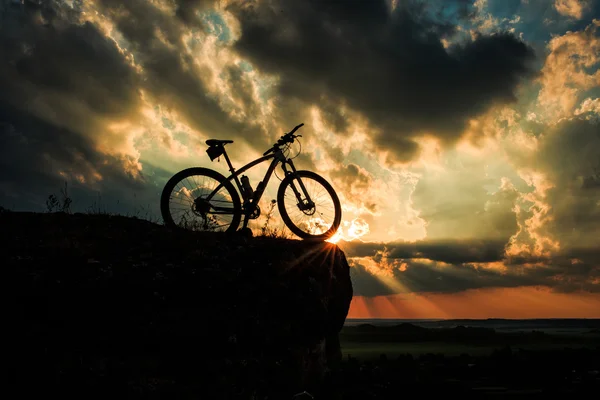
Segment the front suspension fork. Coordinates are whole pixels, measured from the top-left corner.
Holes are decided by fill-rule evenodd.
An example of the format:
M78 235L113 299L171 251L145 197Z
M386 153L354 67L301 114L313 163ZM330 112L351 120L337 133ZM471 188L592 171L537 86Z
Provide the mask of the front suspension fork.
M293 180L290 182L290 186L297 200L299 209L302 211L313 208L314 205L302 180L298 176L297 181L299 187L301 187L299 191ZM292 174L296 174L297 171L291 159L289 159L282 163L282 168L286 176ZM286 164L291 166L292 171L287 171ZM304 194L304 200L303 202L302 195Z

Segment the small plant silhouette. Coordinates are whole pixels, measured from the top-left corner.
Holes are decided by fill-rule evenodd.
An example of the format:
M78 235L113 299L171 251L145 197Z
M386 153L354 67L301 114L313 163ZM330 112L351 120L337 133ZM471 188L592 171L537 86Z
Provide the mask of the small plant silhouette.
M261 236L271 237L276 238L290 238L291 235L287 232L285 232L285 227L284 229L272 228L269 227L270 223L273 218L273 213L274 213L277 201L274 199L272 199L269 206L266 216L265 222L261 229Z
M102 201L102 197L100 193L98 193L97 199L94 200L90 206L88 206L86 210L88 214L95 215L109 215L109 213L106 208Z
M68 185L66 181L64 187L60 190L61 200L55 194L51 194L46 201L46 205L48 213L54 212L58 212L71 213L71 208L72 200L68 193Z
M216 216L206 216L200 221L196 219L190 220L185 216L187 215L182 215L179 223L182 228L194 231L204 231L213 232L217 230L219 226L219 222Z

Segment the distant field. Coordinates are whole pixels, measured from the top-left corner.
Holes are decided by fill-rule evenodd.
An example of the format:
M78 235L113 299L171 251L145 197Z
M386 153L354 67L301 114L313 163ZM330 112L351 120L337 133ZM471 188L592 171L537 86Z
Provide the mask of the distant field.
M495 345L483 345L479 346L439 342L411 343L369 343L341 342L343 357L347 359L348 355L361 359L370 359L379 358L380 354L385 354L389 358L393 358L403 354L411 354L415 356L428 353L441 354L448 356L457 356L464 353L474 356L483 356L491 354L493 350L502 347ZM554 344L550 343L542 344L533 344L517 345L513 347L515 350L521 348L529 350L546 350L561 349L568 347L575 349L586 347L575 341L570 344Z
M575 326L564 327L551 325L541 326L546 332L539 330L531 331L508 329L505 322L500 330L497 321L494 328L482 327L485 323L480 323L476 326L466 327L453 323L449 325L454 327L423 327L427 324L419 321L418 324L406 323L375 326L371 324L360 324L343 327L340 336L343 357L350 356L365 360L379 357L384 353L389 359L404 354L416 356L430 353L451 356L466 354L473 356L488 356L495 350L509 346L514 350L522 349L540 351L544 350L579 349L585 348L592 349L600 348L600 334L594 325L585 327Z

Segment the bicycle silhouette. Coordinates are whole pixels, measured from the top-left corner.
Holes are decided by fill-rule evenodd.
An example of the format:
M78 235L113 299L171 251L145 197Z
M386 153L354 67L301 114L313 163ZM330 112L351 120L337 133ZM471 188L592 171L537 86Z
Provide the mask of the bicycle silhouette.
M275 168L280 164L285 175L281 182L277 192L278 209L285 224L294 234L304 239L327 239L335 234L341 222L341 208L339 198L330 184L321 176L311 171L296 169L291 158L286 155L290 147L302 135L293 135L304 124L300 124L284 135L261 157L247 164L236 172L225 150L225 145L234 142L230 140L209 139L205 142L208 146L207 152L211 161L223 155L232 174L227 177L211 169L199 167L188 168L177 173L166 183L161 196L161 212L165 225L198 231L213 231L236 232L243 214L243 229L247 228L248 220L258 218L260 214L259 202ZM253 189L247 176L241 174L253 167L271 158L272 161L262 181ZM232 182L236 184L243 200L243 204Z

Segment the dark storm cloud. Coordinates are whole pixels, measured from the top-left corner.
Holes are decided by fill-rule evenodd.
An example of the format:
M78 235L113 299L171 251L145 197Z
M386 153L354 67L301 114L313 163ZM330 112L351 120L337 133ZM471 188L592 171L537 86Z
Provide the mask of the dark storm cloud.
M358 192L363 192L368 189L372 181L371 175L365 170L355 164L351 163L330 173L333 178L338 180L343 187L349 192L355 191Z
M600 250L596 248L575 248L567 249L552 256L538 257L517 257L505 258L504 251L506 242L498 240L449 240L443 241L426 240L414 243L369 243L340 241L339 245L345 252L352 265L351 272L356 295L375 296L398 293L398 287L409 292L435 292L452 293L470 289L498 287L547 286L559 292L585 291L600 292ZM372 261L386 273L392 275L384 279L375 275L369 265ZM398 284L389 285L390 281Z
M21 21L13 21L2 28L0 38L0 101L11 104L18 108L38 115L44 111L36 106L35 99L41 95L48 94L55 98L50 107L56 107L53 111L61 114L55 116L64 124L82 125L90 122L84 121L92 114L107 117L119 117L125 115L135 108L138 99L137 86L139 82L134 71L124 58L112 40L104 37L92 24L74 25L48 11L44 12L49 22L45 24L36 20L39 10L34 8L22 16ZM79 104L84 111L79 113L65 104L65 98ZM68 109L61 109L60 102Z
M407 292L423 292L454 293L470 289L487 288L500 288L524 286L546 286L560 292L587 291L600 293L600 250L576 249L553 257L510 260L503 260L503 244L498 242L480 243L447 243L395 244L362 244L342 243L342 247L347 254L352 265L351 274L356 295L375 296L398 293L399 288ZM369 267L369 258L386 271L382 274L392 274L386 278L378 277ZM502 260L506 268L500 268L490 265L480 264ZM390 285L389 281L397 283Z
M504 249L506 242L498 240L425 240L412 243L395 243L395 242L384 244L380 243L358 242L346 242L340 241L340 245L349 257L373 257L385 247L388 258L399 259L408 259L421 258L448 263L478 263L499 261L503 259Z
M325 123L337 133L344 133L350 126L342 111L341 105L338 101L333 101L324 96L322 96L317 102L319 106L322 117Z
M130 174L133 161L127 157L103 154L97 151L94 136L99 134L100 120L106 118L119 118L132 112L138 107L137 76L113 42L105 37L91 24L76 25L71 23L73 15L53 7L54 3L45 3L41 6L28 2L23 13L5 20L0 31L0 130L2 135L0 184L3 197L10 205L16 201L19 209L38 209L44 197L63 185L65 175L76 176L88 182L99 177L115 184L139 189L141 181Z
M65 178L59 174L82 177L87 182L87 187L105 193L114 187L126 187L131 191L142 192L148 182L132 175L124 170L124 159L114 156L99 153L89 139L76 132L49 123L32 115L0 102L0 157L0 197L2 205L19 210L32 210L39 211L48 195L54 193L64 185ZM89 207L93 202L82 203L83 199L81 195L72 197L77 203L73 206Z
M522 78L530 76L529 62L534 58L531 48L509 33L478 37L474 41L445 49L440 40L454 31L457 27L448 21L443 22L420 1L401 2L393 13L385 0L340 2L336 1L281 1L245 2L231 9L241 23L241 39L234 44L237 50L264 71L278 75L281 79L279 90L284 96L300 98L312 103L324 95L331 101L346 102L350 107L363 113L383 132L375 138L381 147L393 149L399 159L409 159L417 150L417 145L411 140L416 134L433 130L441 138L451 141L457 138L466 120L484 111L495 102L505 103L514 100L513 91Z
M547 130L540 140L540 147L536 155L525 164L542 172L553 185L548 191L544 201L551 206L551 218L545 230L560 241L562 247L599 247L598 235L600 224L600 188L598 170L600 159L600 123L582 118L575 118L570 120L564 120L554 127Z
M440 267L434 264L429 264L412 261L408 261L404 271L397 268L393 270L393 279L399 283L405 290L398 292L398 286L389 286L381 279L373 275L362 265L360 260L353 260L353 267L351 273L355 294L369 297L383 295L414 292L454 293L470 289L500 287L532 286L540 283L539 279L525 275L504 275L493 270L477 268L469 264L464 264Z

